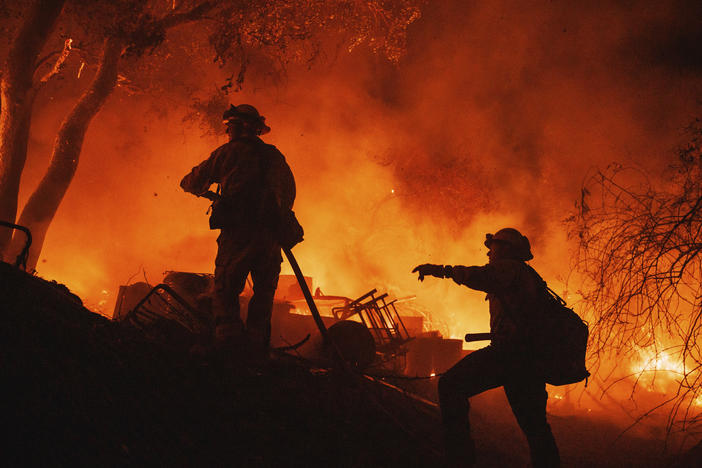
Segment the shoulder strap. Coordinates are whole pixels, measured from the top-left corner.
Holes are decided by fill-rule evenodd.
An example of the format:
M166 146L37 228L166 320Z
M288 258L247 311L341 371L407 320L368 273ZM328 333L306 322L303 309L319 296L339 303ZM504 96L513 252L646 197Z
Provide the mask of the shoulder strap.
M552 290L534 268L527 264L526 265L528 268L538 279L545 291L551 298L557 302L562 306L566 306L566 301L559 296L556 292Z

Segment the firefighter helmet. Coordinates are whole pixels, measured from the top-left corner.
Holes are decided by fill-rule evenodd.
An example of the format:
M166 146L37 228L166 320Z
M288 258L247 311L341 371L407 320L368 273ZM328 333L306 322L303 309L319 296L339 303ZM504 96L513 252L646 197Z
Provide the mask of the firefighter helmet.
M262 116L254 106L247 104L241 104L237 106L232 105L222 114L223 122L226 126L236 120L242 120L251 124L253 124L256 129L258 135L269 133L271 129L265 123L265 117Z
M511 246L515 255L519 260L526 261L533 259L528 238L520 233L517 229L511 228L504 228L493 234L486 234L485 246L489 248L493 242L503 242Z

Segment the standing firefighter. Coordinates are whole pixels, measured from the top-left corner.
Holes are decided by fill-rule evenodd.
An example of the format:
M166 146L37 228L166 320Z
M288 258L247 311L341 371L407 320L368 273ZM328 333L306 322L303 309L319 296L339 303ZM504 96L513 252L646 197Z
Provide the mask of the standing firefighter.
M270 132L263 116L251 105L241 104L224 111L223 118L230 141L216 149L210 156L183 178L180 184L185 191L213 200L210 229L222 229L217 241L218 249L215 264L213 310L215 321L215 343L220 344L236 343L242 339L245 332L253 352L267 353L270 340L270 325L273 301L281 267L281 247L277 231L282 218L291 211L295 196L295 184L293 175L282 154L272 145L264 143L258 136ZM245 330L240 315L239 296L243 290L249 272L253 282L253 296L249 303ZM208 190L214 183L219 184L216 194Z
M413 271L418 273L420 282L427 276L452 279L459 285L486 292L489 301L491 344L466 356L441 377L438 385L447 456L452 466L472 466L475 461L475 447L470 435L468 398L490 389L503 387L516 419L528 441L533 467L548 467L559 466L559 453L546 416L547 394L543 374L537 370L540 364L533 359L534 351L530 333L543 323L542 308L543 282L536 272L525 262L533 258L528 239L515 229L505 228L494 234L487 234L485 244L488 248L489 264L482 266L457 266L425 264L416 267Z

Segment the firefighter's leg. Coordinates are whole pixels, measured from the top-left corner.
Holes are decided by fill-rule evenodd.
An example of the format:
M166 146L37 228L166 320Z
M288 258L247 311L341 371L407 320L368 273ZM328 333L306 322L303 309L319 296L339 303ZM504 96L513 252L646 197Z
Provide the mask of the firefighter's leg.
M469 412L470 406L468 398L490 389L499 387L502 383L502 371L495 357L494 351L490 346L473 352L465 357L440 377L438 385L440 405L444 430L447 460L451 466L472 466L475 461L475 445L470 435Z
M243 324L240 317L240 311L239 296L243 290L249 269L245 253L245 246L239 245L223 231L218 240L218 251L216 261L214 279L213 312L215 324L215 342L224 343L240 339L243 334Z
M254 349L267 353L270 344L271 328L271 320L274 297L278 282L282 259L279 246L274 243L262 246L254 262L251 272L253 283L253 295L248 305L248 312L246 326L248 337Z
M546 417L546 404L548 395L546 391L544 382L527 378L518 378L504 386L505 392L518 423L527 438L531 454L532 466L536 468L547 467L560 467L560 458L557 446Z

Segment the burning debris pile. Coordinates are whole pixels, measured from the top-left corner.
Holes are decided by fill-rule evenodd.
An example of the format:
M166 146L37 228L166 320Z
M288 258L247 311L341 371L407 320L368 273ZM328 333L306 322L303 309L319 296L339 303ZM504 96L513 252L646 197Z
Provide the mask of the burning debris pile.
M403 374L410 377L435 375L446 370L463 356L461 340L443 338L437 330L425 331L423 316L411 315L386 294L374 289L355 299L337 295L325 295L318 289L313 299L319 306L321 323L329 332L347 360L361 371L371 367L376 371ZM213 275L175 271L167 271L161 284L153 286L143 282L120 286L116 305L112 318L136 327L153 341L175 344L186 349L198 345L207 346L214 332L212 308ZM294 275L282 275L273 306L272 321L272 346L292 350L298 355L310 359L329 359L332 351L324 348L318 326L297 282ZM240 299L240 307L245 316L252 293L252 288L248 284ZM314 280L310 277L304 277L309 290Z

